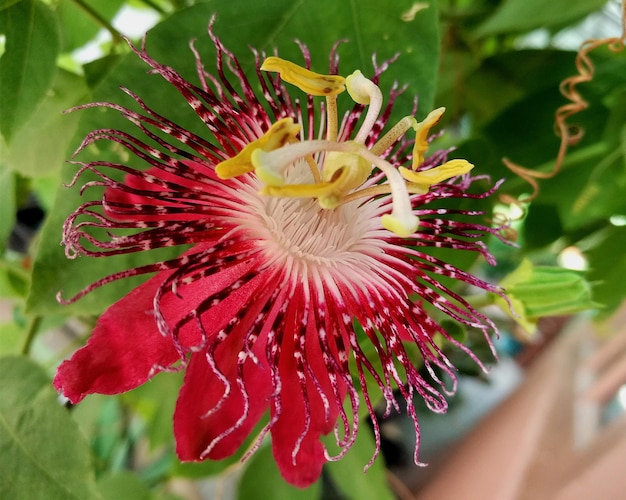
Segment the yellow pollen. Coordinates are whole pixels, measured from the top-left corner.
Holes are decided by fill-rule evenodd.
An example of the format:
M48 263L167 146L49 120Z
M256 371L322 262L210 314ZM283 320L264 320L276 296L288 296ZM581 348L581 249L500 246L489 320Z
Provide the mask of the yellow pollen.
M314 72L289 61L274 56L270 56L264 61L260 69L264 71L278 72L283 80L298 87L306 93L315 96L332 96L344 92L345 88L345 78L338 75L324 75Z
M273 124L270 128L263 136L247 145L234 157L219 163L216 167L216 174L222 179L228 179L254 171L254 167L252 161L252 155L256 150L269 151L277 149L285 145L296 141L301 128L300 124L294 124L293 118L284 118Z

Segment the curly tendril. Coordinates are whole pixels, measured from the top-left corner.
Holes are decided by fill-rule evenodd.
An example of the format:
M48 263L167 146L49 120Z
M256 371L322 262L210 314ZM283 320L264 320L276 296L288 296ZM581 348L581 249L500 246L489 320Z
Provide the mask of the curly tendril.
M611 52L616 53L623 51L626 40L626 0L622 0L621 11L621 20L622 32L620 37L613 37L601 39L590 39L583 42L578 51L575 61L576 68L578 73L563 80L559 87L560 92L569 102L559 107L555 113L555 132L561 140L556 160L553 169L549 172L541 172L523 167L506 158L501 159L508 169L526 181L532 188L532 194L522 199L517 199L509 195L501 194L500 199L503 203L520 205L534 200L539 193L539 186L538 179L548 179L556 176L559 172L570 146L574 146L583 138L584 130L578 126L567 123L570 117L588 108L589 104L582 96L577 88L580 84L591 82L594 77L595 66L589 56L590 52L605 44Z

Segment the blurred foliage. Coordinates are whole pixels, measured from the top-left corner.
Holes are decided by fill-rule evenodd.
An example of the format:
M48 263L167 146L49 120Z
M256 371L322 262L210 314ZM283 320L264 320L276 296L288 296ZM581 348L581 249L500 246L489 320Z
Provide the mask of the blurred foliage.
M104 287L71 307L60 307L54 298L59 289L69 296L103 275L138 264L145 256L67 261L59 244L63 220L81 201L77 191L64 188L75 170L64 164L87 131L103 126L128 127L118 115L94 110L62 115L62 110L90 101L130 102L118 89L125 84L170 118L199 133L201 129L173 90L151 75L120 38L124 32L136 40L144 33L126 32L143 19L155 20L146 40L149 54L194 80L195 64L187 43L193 38L209 69L215 52L205 32L211 13L217 13L216 32L249 72L254 64L250 46L300 60L296 37L310 48L314 68L325 69L331 45L342 38L340 69L345 73L356 68L372 72L371 53L380 61L401 54L380 82L388 89L394 81L409 85L395 112L404 115L417 93L420 117L434 106L446 106L445 135L438 140L442 147L457 145L457 152L494 179L508 178L500 191L519 198L532 192L529 185L504 168L503 156L537 171L549 172L554 166L559 140L554 133L554 112L567 102L559 91L560 81L576 73L575 54L590 27L605 30L599 36L619 36L618 2L598 0L431 0L426 2L362 0L354 10L352 2L264 0L209 1L173 0L0 0L0 298L8 303L13 315L0 319L0 357L0 379L4 394L0 404L0 498L125 498L174 499L193 480L240 474L239 498L274 497L286 498L391 498L380 459L362 480L362 468L369 460L373 445L365 435L345 459L328 467L321 481L304 494L282 483L266 445L244 465L236 457L219 463L179 464L174 455L171 419L180 379L173 375L159 376L148 385L121 397L90 397L69 413L58 404L49 383L52 367L82 341L96 315L138 283L135 279ZM555 268L562 250L574 246L584 258L595 301L604 304L602 314L608 315L626 298L626 70L626 54L600 48L590 53L595 67L594 79L579 88L589 107L569 120L586 131L584 137L569 153L558 176L540 182L540 192L512 225L519 234L519 249L494 245L501 264L490 276L497 281L526 259ZM59 350L42 341L44 331L70 320L80 324ZM118 153L103 147L98 156L111 159ZM482 207L504 213L511 207ZM461 264L465 268L473 263L469 256Z

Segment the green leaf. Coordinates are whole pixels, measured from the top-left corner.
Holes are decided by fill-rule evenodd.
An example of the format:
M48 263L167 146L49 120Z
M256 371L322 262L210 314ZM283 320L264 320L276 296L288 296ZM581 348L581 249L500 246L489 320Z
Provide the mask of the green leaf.
M238 500L276 499L285 500L318 500L320 496L320 480L304 490L289 484L282 478L272 455L271 445L261 446L249 460L239 483Z
M571 22L575 21L604 6L607 0L552 0L548 2L541 0L505 0L492 16L479 26L476 32L476 36L485 36L504 33L528 31L539 28L561 27Z
M172 423L175 405L182 382L182 372L178 373L163 373L152 378L149 384L145 384L121 396L124 401L145 421L147 435L152 450L161 445L169 445L174 441Z
M355 443L345 456L337 461L327 463L325 467L333 481L343 493L346 499L373 500L391 500L395 498L387 483L384 462L380 455L368 470L364 473L364 468L371 458L375 449L375 442L372 434L366 425L362 423ZM335 439L332 435L325 438L327 445L332 448Z
M23 0L0 0L0 10L3 10Z
M556 85L552 87L536 92L526 93L523 98L500 113L484 127L483 132L498 149L499 157L507 157L524 166L535 166L552 160L556 153L559 143L553 132L554 112L563 102ZM503 166L501 171L493 175L505 175L510 178L515 178ZM529 187L524 183L524 189Z
M3 159L0 162L0 253L4 252L12 229L15 223L16 210L15 183L14 173L8 168ZM2 152L2 147L0 144L0 152Z
M63 114L64 111L84 98L87 92L86 86L83 79L76 75L65 71L59 70L46 96L23 126L17 132L12 139L7 153L7 162L10 168L24 176L48 176L59 171L67 157L67 150L76 130L80 118L78 114Z
M20 354L22 346L24 342L24 329L14 321L10 321L12 322L0 323L0 358L6 356Z
M494 118L508 107L534 93L551 88L551 95L560 100L561 105L563 98L557 91L560 81L571 75L574 68L574 54L568 51L556 50L518 50L495 55L486 59L460 83L464 91L464 104L478 122L483 123ZM543 101L542 105L547 106L551 104ZM548 130L548 135L552 135L552 130Z
M25 358L9 357L0 359L0 385L4 394L0 401L0 454L2 461L0 472L0 498L63 500L74 499L81 500L98 498L95 487L88 444L66 410L59 403L46 373L35 363Z
M58 11L59 21L63 29L63 50L67 52L81 47L94 38L103 27L96 22L94 18L82 8L75 1L61 1L58 6ZM124 3L124 0L89 0L88 5L92 10L104 18L108 20L112 19Z
M30 283L30 275L27 266L27 258L15 253L8 253L0 259L0 298L25 299Z
M111 54L95 60L83 65L83 69L85 74L85 78L87 85L91 88L97 87L103 79L107 77L115 68L123 58L123 56L116 54Z
M553 169L560 139L554 134L554 112L567 102L558 91L559 74L574 72L573 53L552 52L548 60L543 56L533 57L533 51L524 51L525 55L511 55L512 63L503 65L504 57L495 58L495 66L503 78L508 72L521 84L520 89L532 89L496 115L481 131L482 135L489 143L497 157L506 157L523 166L548 172ZM579 181L568 178L567 184L562 181L565 171L588 160L587 168L598 160L592 157L600 148L609 114L602 102L607 90L605 86L608 81L613 85L623 85L625 81L623 73L617 79L613 74L616 62L607 60L598 54L593 54L596 65L596 79L580 89L589 105L588 109L571 118L570 122L586 132L578 144L570 149L563 165L563 173L555 178L540 182L541 196L538 202L548 203L546 186L553 182L557 189L568 191L567 198L571 204L577 190L570 185ZM505 176L508 180L503 188L511 195L529 194L531 189L526 181L507 170L500 161L490 166L490 174L496 178ZM526 77L529 81L542 80L545 75L552 83L547 87L537 84L523 84L522 74L525 61L531 64ZM551 58L555 66L564 65L565 70L547 70ZM469 162L475 160L478 165L482 165L480 157L468 158ZM570 221L564 218L562 226L567 227ZM496 89L492 87L491 92L496 93ZM569 66L567 59L572 61Z
M0 122L0 130L8 144L19 128L23 126L38 104L44 97L56 72L56 59L59 52L59 30L54 12L45 4L37 0L24 0L3 11L0 20L0 33L4 32L6 39L5 52L0 59Z
M553 178L542 180L540 186L540 196L541 204L553 204L558 210L559 218L565 231L572 232L594 223L606 225L609 217L626 211L626 200L623 195L626 184L626 163L620 149L608 145L602 142L597 142L588 147L575 149L566 157L560 174ZM525 223L524 234L543 233L549 220L532 216ZM537 169L551 168L554 163L550 163ZM556 232L553 239L557 239L560 235ZM568 182L562 182L565 177Z
M126 457L127 447L127 437L125 433L127 422L124 417L123 410L119 398L112 398L110 397L102 402L101 410L96 421L96 431L92 437L92 444L93 452L98 461L99 468L117 471L121 469L122 463Z
M549 244L560 238L563 233L562 223L556 206L550 204L532 203L529 207L527 216L526 216L522 232L524 245L523 246L525 250L530 250L544 247Z
M152 496L150 491L146 484L141 481L138 476L129 472L124 472L104 477L98 481L97 486L102 496L103 500L150 500Z
M465 86L468 77L476 68L477 63L476 58L470 51L455 47L454 49L449 49L441 53L440 68L437 81L437 89L436 100L437 106L443 106L447 109L442 121L442 126L449 120L456 120L465 113L465 109L471 102L463 96L466 91Z
M610 227L604 232L602 240L599 244L586 253L589 263L588 279L594 284L594 299L606 306L601 312L601 317L608 317L623 301L626 296L626 260L623 255L626 247L626 226L619 227Z
M249 46L271 53L277 47L282 57L301 63L302 55L294 40L301 40L311 51L313 69L320 72L327 71L330 50L338 40L347 40L339 48L340 61L339 68L341 74L347 75L360 68L366 76L372 72L372 56L375 52L379 63L400 53L398 61L392 64L381 80L384 96L394 81L409 88L398 101L401 116L411 112L413 95L419 95L419 116L425 116L432 108L439 57L439 39L436 1L420 2L414 15L410 15L413 1L382 2L375 0L362 0L357 3L328 0L294 2L290 0L261 0L254 3L254 15L242 15L242 5L238 2L207 2L178 12L152 30L148 37L148 48L154 57L177 68L184 64L190 71L183 73L191 79L195 74L194 62L184 50L173 50L174 45L184 48L191 37L198 38L198 46L207 45L205 33L208 21L213 13L217 13L215 32L229 49L235 53L247 72L251 74L254 59ZM208 68L214 67L212 57L204 57Z
M60 177L58 171L54 175L42 177L38 177L31 179L31 185L32 191L38 203L47 215L52 209L57 191L60 181Z

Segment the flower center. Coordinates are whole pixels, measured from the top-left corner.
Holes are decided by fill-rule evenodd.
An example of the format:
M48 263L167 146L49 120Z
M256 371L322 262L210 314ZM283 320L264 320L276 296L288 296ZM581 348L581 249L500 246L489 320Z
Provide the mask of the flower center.
M296 86L311 96L324 96L326 100L326 138L316 140L299 140L301 126L294 123L292 118L284 118L274 123L263 136L249 144L234 157L219 164L216 169L218 176L225 179L253 172L264 185L259 193L270 197L314 200L320 209L330 211L357 199L392 195L392 213L382 215L380 222L383 227L402 237L407 237L417 230L420 221L413 213L410 194L424 194L433 185L472 170L473 165L462 159L452 160L430 169L421 169L428 146L427 138L430 130L441 118L445 108L434 109L421 123L411 116L404 117L369 148L364 144L379 116L383 101L382 93L376 84L362 75L358 70L346 78L336 75L321 75L277 57L268 57L261 67L262 71L277 71L283 80ZM346 90L356 103L368 106L366 115L354 138L342 141L338 139L337 96ZM416 132L411 169L395 165L385 159L385 153L411 129ZM309 167L311 182L289 181L288 170L303 164ZM382 172L385 178L385 182L373 183L370 179L375 169Z
M246 226L259 246L263 248L271 260L298 266L320 265L332 267L348 263L361 248L370 231L378 229L376 215L377 203L360 206L359 202L344 203L332 210L323 208L315 198L307 197L255 196L254 217L248 218ZM305 160L301 160L286 172L285 182L292 184L310 183L313 178Z
M267 254L283 262L286 258L294 258L299 262L336 266L351 254L364 231L362 219L354 208L343 206L336 210L322 209L314 199L298 198L273 198L267 201L264 229L258 231L268 232L258 240L262 246L266 245Z

